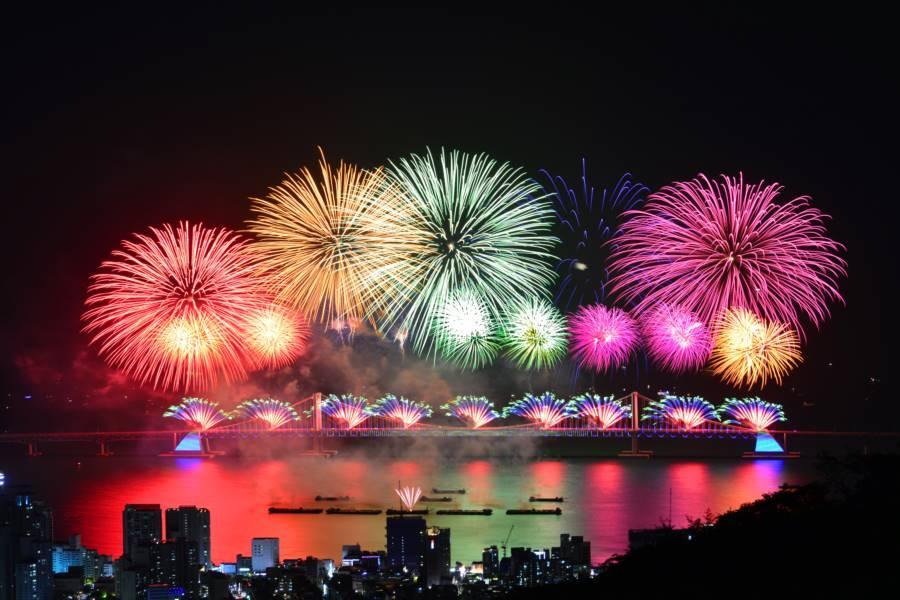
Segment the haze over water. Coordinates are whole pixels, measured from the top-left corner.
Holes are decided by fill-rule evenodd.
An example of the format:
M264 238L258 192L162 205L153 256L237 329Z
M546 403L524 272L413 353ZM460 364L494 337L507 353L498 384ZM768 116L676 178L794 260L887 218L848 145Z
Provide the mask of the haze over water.
M684 526L686 516L701 517L708 508L717 514L755 499L784 483L801 484L814 478L814 463L803 461L719 459L688 460L680 459L625 460L615 459L502 459L362 458L358 457L270 459L266 458L170 459L143 457L43 457L39 459L4 459L8 483L32 483L35 493L53 506L56 539L81 532L84 545L118 557L122 550L121 511L126 503L160 503L163 509L182 504L200 505L211 510L212 552L214 562L233 561L237 553L249 554L251 537L280 537L282 558L313 556L340 560L342 544L358 543L371 551L385 548L385 516L268 515L269 505L316 507L341 506L397 508L396 483L421 486L427 496L433 487L468 490L452 503L431 503L428 524L451 528L452 559L466 564L479 559L484 546L500 545L515 524L509 546L549 547L558 545L560 532L582 535L592 543L592 558L597 563L626 550L628 529L658 526L671 513L674 526ZM505 509L516 507L552 508L555 504L529 504L528 496L564 496L562 516L506 516ZM495 509L491 517L436 516L434 510L447 507ZM317 495L350 495L350 502L316 503L313 498Z

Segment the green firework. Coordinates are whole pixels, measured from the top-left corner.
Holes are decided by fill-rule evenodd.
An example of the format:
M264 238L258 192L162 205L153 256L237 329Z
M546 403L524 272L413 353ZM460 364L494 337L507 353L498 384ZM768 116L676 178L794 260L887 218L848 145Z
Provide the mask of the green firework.
M503 323L502 343L505 353L519 368L534 369L542 369L554 366L566 355L567 345L566 325L564 317L554 305L546 299L532 297L518 302L506 314Z
M550 231L553 218L552 208L540 186L521 169L494 160L483 154L474 155L443 151L436 157L429 151L424 155L415 155L389 163L388 174L402 193L398 201L408 203L408 210L399 210L409 222L403 225L413 244L422 249L414 257L401 256L404 265L389 265L389 272L405 274L401 280L393 281L383 303L369 307L372 314L376 313L382 330L408 331L413 349L422 354L433 354L437 349L435 335L441 328L434 325L442 306L460 287L476 290L492 320L498 323L504 308L520 298L548 288L554 277L550 251L556 242Z
M435 317L432 321L437 352L441 357L462 367L474 369L490 364L495 358L499 349L494 321L485 303L478 293L464 288L455 291L437 308Z

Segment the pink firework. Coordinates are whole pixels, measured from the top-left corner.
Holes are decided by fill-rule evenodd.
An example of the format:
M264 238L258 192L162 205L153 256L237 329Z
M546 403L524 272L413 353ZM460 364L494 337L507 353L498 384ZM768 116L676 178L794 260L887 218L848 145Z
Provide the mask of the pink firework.
M631 416L631 406L616 400L611 396L605 397L595 394L584 394L573 399L573 408L579 417L584 417L597 424L599 428L605 430L612 427Z
M700 369L708 359L712 345L711 335L705 323L699 319L690 311L678 306L663 304L645 313L642 319L642 327L649 355L656 364L665 370L676 373Z
M248 418L260 421L268 425L271 430L277 429L292 421L299 420L299 415L296 410L290 403L270 398L248 400L242 403L234 411L244 415Z
M425 404L412 401L404 397L398 397L389 394L378 400L371 411L371 413L399 422L405 430L415 425L424 418L431 416L432 411L431 407Z
M701 397L682 397L661 393L661 398L646 406L641 420L648 420L658 422L667 422L676 427L689 431L701 426L706 423L719 420L718 413L713 405Z
M846 274L846 262L837 255L844 247L828 237L824 225L827 216L810 205L810 199L804 196L782 203L775 203L783 188L777 184L744 185L742 174L736 178L722 176L722 181L711 181L701 173L694 180L674 183L651 195L643 209L630 211L630 217L623 226L611 261L612 287L624 302L637 302L637 311L641 312L663 303L682 306L695 312L702 321L710 323L722 310L733 307L747 308L768 319L789 323L799 330L802 315L817 326L829 316L828 302L841 299L836 282Z
M205 431L230 418L219 407L218 403L199 398L184 398L180 404L171 406L167 410L162 417L170 417L178 419L187 423L200 431Z
M416 504L422 496L422 491L420 487L405 486L401 488L395 489L395 491L401 500L404 510L408 511L412 511Z
M541 395L526 394L523 398L515 401L505 407L503 413L504 417L515 415L529 420L543 429L549 429L555 427L564 420L573 415L570 403L558 398L552 392L546 392Z
M569 320L570 344L570 352L582 367L588 367L600 372L623 366L636 348L638 341L638 331L635 321L623 310L616 308L609 308L600 304L595 304L580 308Z
M348 429L355 429L369 418L369 409L367 399L363 397L358 397L351 394L346 394L339 397L335 395L330 395L322 404L321 408L323 412L332 418L345 424Z

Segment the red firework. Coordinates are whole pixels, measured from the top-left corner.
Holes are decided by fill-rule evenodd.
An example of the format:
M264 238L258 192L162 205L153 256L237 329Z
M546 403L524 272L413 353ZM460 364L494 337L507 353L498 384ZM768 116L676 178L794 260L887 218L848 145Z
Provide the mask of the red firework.
M183 222L176 227L150 228L150 233L123 242L92 278L83 319L86 323L84 330L93 335L91 343L97 345L101 356L112 366L142 384L165 390L206 390L220 380L237 381L246 378L249 361L245 351L248 316L264 310L268 303L259 292L252 261L243 239L227 229L208 228Z
M613 290L626 302L636 302L638 312L663 304L681 306L696 313L701 322L712 323L723 310L734 307L746 308L767 319L788 323L800 330L801 314L817 326L829 315L828 305L831 300L841 300L836 281L846 274L845 261L837 255L843 246L826 236L824 213L810 206L810 199L804 196L782 203L775 203L783 187L777 184L744 185L742 176L712 182L703 174L691 181L674 183L650 195L644 209L631 211L618 238L611 264Z
M249 315L247 337L248 345L259 366L274 369L293 363L299 355L305 351L310 332L307 321L295 311L275 304Z

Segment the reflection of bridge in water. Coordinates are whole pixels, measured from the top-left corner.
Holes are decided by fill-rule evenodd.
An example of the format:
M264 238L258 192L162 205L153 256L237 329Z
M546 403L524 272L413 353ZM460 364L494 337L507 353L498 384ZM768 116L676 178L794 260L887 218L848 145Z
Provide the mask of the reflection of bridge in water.
M295 403L295 408L309 407L308 418L273 429L258 420L228 422L205 430L181 429L127 431L0 433L0 443L24 445L29 456L40 456L40 446L52 443L95 443L101 456L110 456L110 443L146 440L170 441L173 449L166 456L192 456L205 457L220 454L211 449L216 440L293 437L310 439L313 447L310 453L326 455L335 453L322 450L322 441L329 438L400 438L415 437L438 438L620 438L630 440L630 448L618 454L622 456L649 457L652 453L640 449L638 440L654 438L735 439L755 440L755 450L743 453L748 457L793 457L798 455L786 450L789 437L796 436L882 436L899 437L897 433L778 430L758 431L750 428L709 420L689 429L660 421L644 422L640 421L641 407L652 400L636 392L619 399L630 401L632 411L626 426L603 429L588 417L568 417L559 426L543 427L530 423L488 426L477 428L421 422L405 428L394 420L378 416L370 416L363 424L351 429L324 414L321 409L322 394L315 394Z

